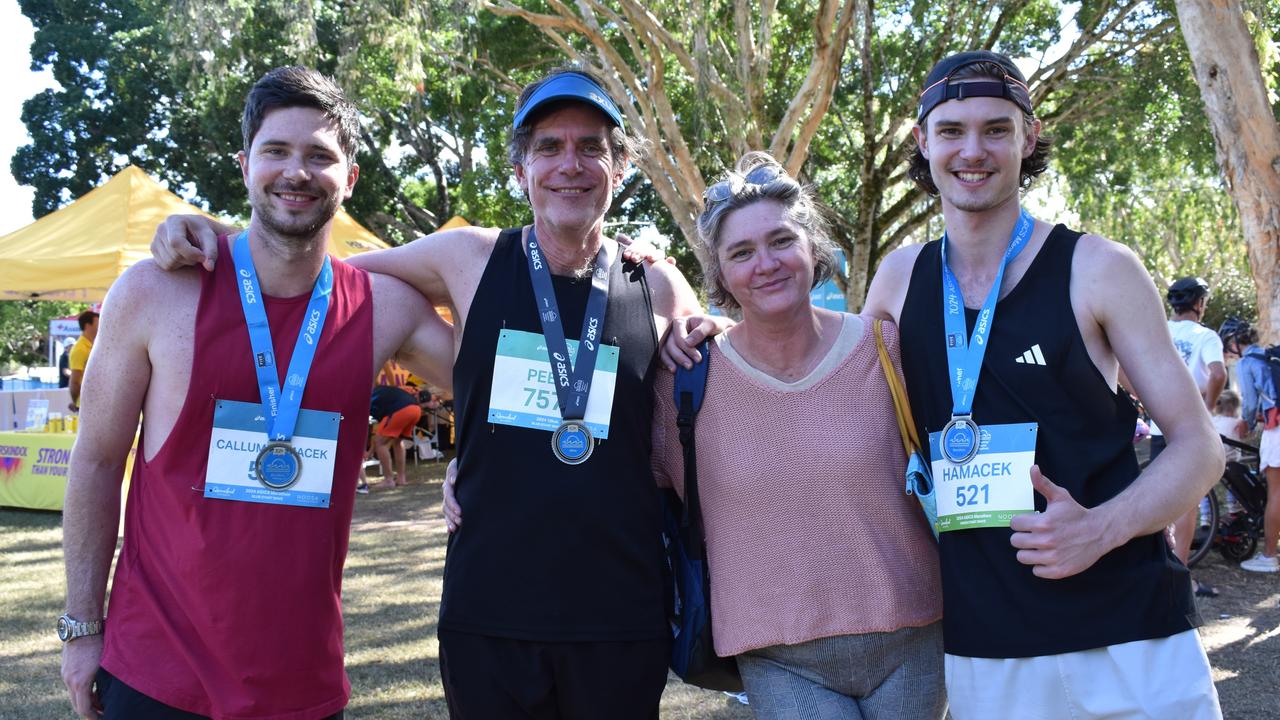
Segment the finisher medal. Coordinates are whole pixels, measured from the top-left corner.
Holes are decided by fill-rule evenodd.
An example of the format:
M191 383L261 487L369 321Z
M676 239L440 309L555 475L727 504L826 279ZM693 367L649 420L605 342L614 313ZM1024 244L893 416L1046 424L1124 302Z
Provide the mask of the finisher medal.
M948 461L954 464L965 464L975 457L979 449L980 432L978 427L969 416L954 416L942 430L940 448L943 455Z
M551 442L553 452L557 459L568 465L577 465L586 461L592 453L594 441L584 421L587 403L603 332L608 297L611 254L607 245L600 248L596 255L576 359L571 360L549 270L538 242L534 228L530 227L525 244L531 279L547 349L549 363L555 378L555 386L562 422L552 435Z
M588 428L584 422L577 420L566 420L553 432L551 440L553 452L560 461L566 464L575 465L585 462L592 455L594 443L592 436Z
M278 491L287 490L301 478L301 457L290 442L297 425L303 394L327 315L333 284L333 272L330 258L326 256L315 282L306 310L307 321L302 323L285 376L290 381L282 388L279 379L270 327L249 244L248 231L244 231L232 243L232 254L238 278L237 286L245 319L267 432L267 442L254 463L254 475L265 488Z
M266 444L259 454L255 462L255 471L257 478L262 485L273 490L285 490L295 484L301 477L301 457L289 442L277 441Z
M957 465L967 464L977 455L981 438L978 425L971 418L977 386L993 325L1003 278L1007 266L1030 241L1036 222L1025 210L1021 210L987 297L979 311L971 335L967 331L963 297L957 280L949 267L947 258L948 238L945 232L941 243L942 303L948 372L950 379L952 402L952 417L941 432L939 450L946 460Z

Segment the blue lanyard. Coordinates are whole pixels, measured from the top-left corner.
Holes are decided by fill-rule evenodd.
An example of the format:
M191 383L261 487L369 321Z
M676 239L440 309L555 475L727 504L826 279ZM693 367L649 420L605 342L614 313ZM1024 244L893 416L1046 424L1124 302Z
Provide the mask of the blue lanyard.
M531 225L525 244L533 288L538 306L538 312L553 374L562 420L580 420L584 418L592 378L598 354L607 305L610 260L606 248L602 246L596 256L576 360L572 365L547 262Z
M991 289L980 311L970 340L966 342L966 326L962 293L947 261L947 236L945 232L941 244L944 325L947 347L947 357L953 404L953 416L970 416L977 384L991 329L1006 267L1026 246L1034 230L1034 219L1025 210L1021 210L1007 249L1002 259Z
M247 231L243 231L233 242L233 256L239 295L247 326L260 393L260 400L264 406L268 436L271 441L289 441L294 433L304 390L327 314L333 283L332 262L327 255L313 289L287 371L285 387L282 393L278 378L269 323L249 246Z

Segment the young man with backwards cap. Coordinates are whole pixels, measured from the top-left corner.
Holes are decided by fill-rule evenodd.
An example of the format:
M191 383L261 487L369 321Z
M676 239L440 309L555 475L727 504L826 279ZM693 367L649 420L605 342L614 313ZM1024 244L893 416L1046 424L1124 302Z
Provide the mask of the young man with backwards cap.
M439 624L442 679L453 718L550 717L654 718L666 679L670 637L665 615L659 507L649 463L653 376L658 342L674 316L699 311L695 294L678 272L665 262L642 267L620 259L618 244L603 234L604 216L639 145L626 134L622 112L597 79L579 70L558 70L524 88L517 103L508 153L515 175L533 210L533 224L504 230L467 227L427 236L399 248L360 256L354 264L406 280L436 304L449 304L456 319L453 387L459 428L457 500L471 519L450 538ZM203 258L209 247L204 225L179 218L163 231L152 249L167 262Z
M1222 472L1223 455L1207 413L1169 338L1158 293L1136 256L1116 243L1033 218L1020 207L1020 190L1045 168L1048 140L1041 135L1023 75L1004 54L968 51L945 58L930 71L921 95L911 176L924 190L941 197L946 229L942 240L898 249L882 262L868 295L866 311L890 316L902 326L903 369L917 425L929 442L941 533L947 687L956 720L999 718L1175 717L1186 720L1220 717L1186 567L1173 558L1162 529L1202 496ZM1168 449L1140 474L1131 444L1136 411L1116 383L1121 365L1167 434Z

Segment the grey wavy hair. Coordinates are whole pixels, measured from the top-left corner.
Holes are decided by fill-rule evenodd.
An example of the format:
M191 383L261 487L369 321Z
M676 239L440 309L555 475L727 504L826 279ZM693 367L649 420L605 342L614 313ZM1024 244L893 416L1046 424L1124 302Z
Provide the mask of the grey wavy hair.
M768 153L752 150L737 160L734 170L729 171L707 190L728 182L733 194L721 201L704 200L704 209L697 221L700 251L703 257L704 281L709 303L728 310L739 309L740 305L724 286L717 250L722 240L722 225L730 213L759 201L771 200L783 205L791 220L802 228L809 244L814 261L814 276L811 290L832 277L836 264L836 246L831 238L827 212L811 186L799 183ZM778 174L774 178L762 184L752 184L745 178L761 167L774 167Z

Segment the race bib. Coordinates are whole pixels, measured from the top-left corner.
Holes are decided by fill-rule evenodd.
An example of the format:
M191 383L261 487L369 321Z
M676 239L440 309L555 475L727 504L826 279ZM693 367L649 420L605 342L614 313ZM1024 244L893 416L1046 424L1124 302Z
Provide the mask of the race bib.
M935 484L939 532L992 527L1008 527L1013 516L1034 511L1034 491L1030 478L1030 468L1035 462L1035 447L1038 427L1036 423L999 425L980 426L979 453L968 462L957 464L944 459L940 449L941 432L930 433L931 457L936 458L931 464Z
M488 417L490 423L542 430L553 432L561 425L561 418L553 374L544 338L541 334L504 329L500 331L494 367ZM584 421L595 439L607 439L619 357L619 347L601 344L591 382ZM567 340L570 362L576 362L578 341Z
M337 413L301 409L291 443L300 464L297 481L285 489L273 489L260 479L258 458L268 442L265 417L260 404L217 399L206 473L204 494L206 498L258 503L323 508L329 507L333 483L338 432L341 416Z

